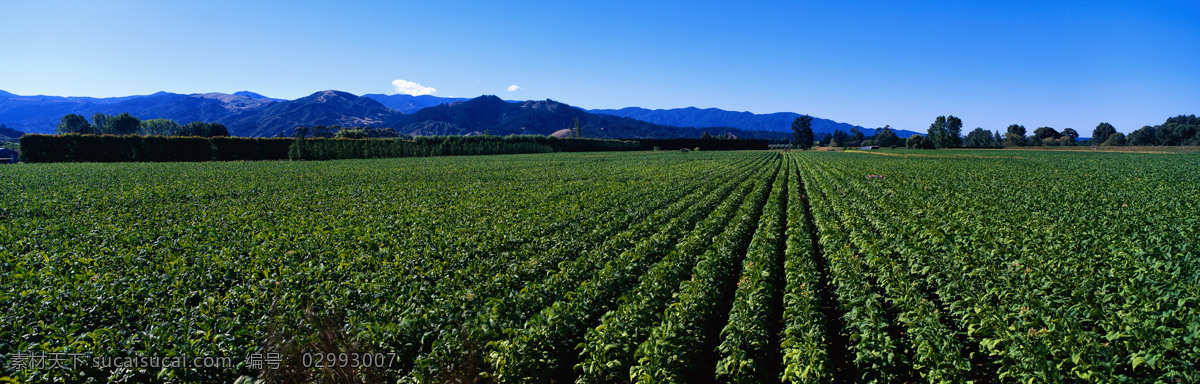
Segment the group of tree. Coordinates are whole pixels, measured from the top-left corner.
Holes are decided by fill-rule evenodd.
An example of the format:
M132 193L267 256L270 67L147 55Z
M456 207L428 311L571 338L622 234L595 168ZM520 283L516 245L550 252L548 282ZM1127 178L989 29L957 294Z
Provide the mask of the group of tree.
M1059 146L1091 145L1098 146L1200 146L1200 119L1193 115L1181 115L1166 119L1166 123L1155 126L1145 126L1126 135L1117 131L1114 126L1106 122L1099 123L1093 131L1090 139L1080 140L1080 133L1072 128L1065 128L1060 131L1052 127L1045 126L1034 129L1031 136L1025 126L1018 124L1008 125L1002 137L1000 132L992 132L979 127L967 134L965 138L960 138L961 120L953 116L939 116L929 128L928 136L914 135L904 142L907 148L946 148L950 147L979 148ZM821 143L830 142L836 146L840 143L855 145L852 137L848 139L845 133L835 132L827 137Z
M63 116L56 129L56 134L130 135L153 136L151 135L166 136L222 137L229 136L227 128L223 125L218 123L193 122L182 125L170 119L157 119L141 120L128 113L123 113L114 116L101 113L95 113L90 122L83 116L78 114L70 114Z
M874 135L870 136L866 135L856 127L847 132L838 129L831 133L825 134L817 143L823 146L844 147L874 146L887 147L896 147L905 145L905 140L899 137L894 129L888 125L877 130Z
M1059 132L1050 127L1042 127L1034 130L1032 136L1025 138L1025 127L1018 125L1010 125L1004 145L1009 147L1024 146L1086 145L1099 146L1200 146L1200 119L1193 115L1181 115L1169 118L1163 124L1155 126L1145 126L1126 135L1117 131L1113 125L1107 122L1102 122L1093 130L1091 140L1079 141L1079 134L1075 129L1067 128Z
M700 139L703 140L741 140L738 136L727 130L725 133L720 133L716 135L710 134L707 130L703 130ZM708 127L710 128L719 131L723 129L733 129L726 127ZM570 137L576 138L580 138L583 136L575 136L571 133L572 136L567 136Z
M1180 115L1175 117L1168 118L1164 124L1153 126L1144 126L1126 135L1114 131L1103 141L1103 145L1155 146L1200 146L1200 135L1196 134L1200 131L1200 118L1194 115Z
M961 135L962 123L961 119L951 115L949 116L938 116L928 129L928 133L927 140L936 148L946 148L961 147L963 143Z

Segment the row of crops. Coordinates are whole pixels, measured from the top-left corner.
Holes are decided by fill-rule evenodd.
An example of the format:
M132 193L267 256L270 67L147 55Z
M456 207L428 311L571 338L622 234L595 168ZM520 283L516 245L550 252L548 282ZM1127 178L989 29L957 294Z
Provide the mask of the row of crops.
M1174 155L1109 155L1006 152L1002 155L983 154L935 158L902 152L888 157L864 153L835 156L816 154L799 156L813 215L850 341L850 355L861 381L1000 382L1200 382L1200 250L1197 243L1200 206L1200 158ZM886 175L886 179L867 179L866 174Z
M253 377L273 382L575 382L579 383L764 382L1200 382L1200 261L1197 257L1200 160L1182 155L1009 152L958 152L934 157L922 152L764 152L587 153L342 161L179 164L44 164L0 169L0 309L0 375L33 382L211 382ZM94 357L232 356L224 367L96 367ZM81 359L74 367L34 367L24 358L49 354ZM386 364L364 363L360 356L387 356ZM249 356L270 357L268 367L257 367Z

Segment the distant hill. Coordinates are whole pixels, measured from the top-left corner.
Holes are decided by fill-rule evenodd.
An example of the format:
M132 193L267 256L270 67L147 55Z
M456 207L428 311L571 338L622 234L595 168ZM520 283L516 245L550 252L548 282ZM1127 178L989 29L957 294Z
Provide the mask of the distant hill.
M242 96L247 97L253 99L258 99L278 101L283 101L286 99L280 99L267 97L257 93L248 91L239 91L232 94L235 96Z
M392 127L402 114L386 107L375 100L340 91L328 90L290 101L273 102L259 107L245 110L215 121L226 125L231 135L238 136L275 136L282 132L289 137L297 126L326 125L381 127Z
M757 114L746 112L727 111L715 108L702 109L693 107L672 109L648 109L636 107L628 107L620 109L606 109L590 110L588 112L632 118L658 124L686 127L731 127L749 130L783 132L790 132L790 124L802 114L788 112ZM876 130L816 117L813 117L813 130L818 136L838 130L849 132L853 128L858 128L867 136L874 135ZM918 132L897 130L899 137L907 137Z
M163 118L171 119L181 123L196 121L215 122L245 110L254 109L275 101L267 99L257 99L220 93L186 95L164 92L148 95L107 98L43 96L13 96L0 97L0 123L21 131L32 133L53 133L57 124L65 114L75 113L90 118L94 113L116 114L128 112L142 119Z
M391 95L377 94L365 94L361 96L377 101L387 107L405 113L412 113L428 107L460 101L469 100L466 98L448 98L426 95L415 96L402 94Z
M493 95L471 99L424 96L370 94L360 96L330 89L295 100L273 99L254 92L183 94L160 92L152 94L107 98L46 96L23 96L0 91L0 123L18 131L33 133L52 133L63 115L74 113L90 118L95 113L116 114L127 112L142 119L166 118L182 123L196 121L224 123L234 136L275 136L281 132L290 136L296 126L322 125L389 127L413 135L478 134L562 134L579 118L585 136L609 138L644 138L699 137L706 132L714 135L731 134L745 138L787 139L790 135L790 122L798 114L784 113L765 115L709 109L648 110L640 108L588 111L551 100L531 101L504 101ZM822 134L828 126L849 131L851 125L814 118L815 131ZM903 137L912 133L901 130Z
M678 137L699 138L703 134L703 130L656 124L629 118L591 113L569 105L551 100L516 102L507 102L495 96L483 96L473 99L430 107L402 117L396 127L401 133L413 135L457 135L490 134L496 135L523 134L551 135L572 128L577 117L584 137L607 138L674 138ZM728 132L747 138L785 138L785 134L766 132L754 132L737 129L710 129L709 133L718 134Z
M24 135L24 133L10 128L5 125L0 124L0 141L14 141Z

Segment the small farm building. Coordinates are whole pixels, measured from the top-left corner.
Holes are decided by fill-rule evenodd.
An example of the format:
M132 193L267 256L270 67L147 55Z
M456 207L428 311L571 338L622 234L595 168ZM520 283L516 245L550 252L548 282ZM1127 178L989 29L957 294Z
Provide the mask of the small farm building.
M0 148L0 163L6 164L9 163L16 163L19 156L19 152L11 149L5 148Z

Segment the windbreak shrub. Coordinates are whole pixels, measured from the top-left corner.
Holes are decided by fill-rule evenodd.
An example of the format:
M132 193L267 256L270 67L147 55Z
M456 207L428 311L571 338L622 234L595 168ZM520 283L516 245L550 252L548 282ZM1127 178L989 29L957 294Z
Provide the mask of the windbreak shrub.
M22 137L23 161L28 162L195 162L215 160L276 160L287 159L288 149L294 140L285 138L185 137L120 135L83 135L79 134L49 135L30 134Z
M545 136L524 135L496 136L427 136L417 137L412 140L390 139L309 139L296 141L289 150L289 158L293 160L317 160L371 158L449 156L566 152L635 150L639 148L639 144L635 141L604 140L596 139L567 139Z
M479 155L561 152L623 151L640 149L639 141L631 141L573 138L527 135L493 136L425 136L410 140L396 139L304 139L282 138L139 136L135 135L83 135L79 134L47 135L29 134L22 138L22 160L26 162L175 162L261 160L313 160Z

